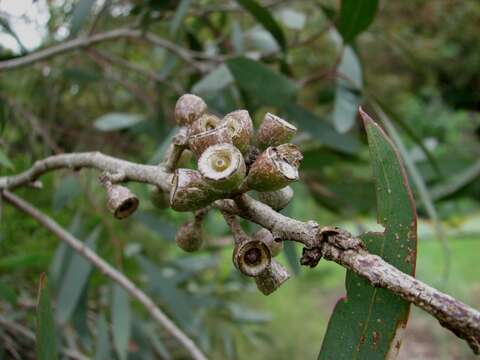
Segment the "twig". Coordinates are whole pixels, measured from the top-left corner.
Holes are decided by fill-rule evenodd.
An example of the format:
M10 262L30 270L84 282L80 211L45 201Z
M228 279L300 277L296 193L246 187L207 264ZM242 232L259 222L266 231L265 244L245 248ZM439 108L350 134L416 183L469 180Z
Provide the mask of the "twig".
M364 277L374 286L385 288L406 300L413 303L438 319L441 325L451 330L458 336L467 341L476 354L480 351L480 312L406 274L393 267L379 257L364 250L360 240L341 230L325 228L321 229L315 221L304 222L293 219L279 213L268 206L245 194L237 197L234 201L229 199L216 201L213 205L224 213L239 216L256 223L271 231L275 239L296 241L302 243L305 247L302 261L304 265L314 266L322 256L328 260L334 261ZM10 177L0 177L0 190L26 185L48 171L63 168L72 168L91 167L100 170L119 174L116 180L137 181L159 186L165 191L169 191L171 184L171 175L161 167L136 164L94 152L53 156L36 162L32 168L18 175Z
M218 58L188 50L177 45L169 41L150 33L144 33L140 30L128 28L117 29L92 35L88 37L81 37L31 53L27 55L4 61L0 61L0 71L10 70L28 65L79 49L95 45L103 42L115 40L121 38L143 38L153 45L164 48L175 54L201 72L205 72L205 67L196 61L196 57L205 60L217 61Z
M77 239L52 219L22 199L8 191L3 191L2 195L7 202L29 215L63 241L69 245L78 253L84 257L89 261L105 275L123 287L130 295L141 303L152 317L154 319L165 328L167 332L177 339L185 348L189 352L193 359L206 360L206 358L200 350L189 337L188 337L156 306L152 299L137 287L126 277L115 269Z

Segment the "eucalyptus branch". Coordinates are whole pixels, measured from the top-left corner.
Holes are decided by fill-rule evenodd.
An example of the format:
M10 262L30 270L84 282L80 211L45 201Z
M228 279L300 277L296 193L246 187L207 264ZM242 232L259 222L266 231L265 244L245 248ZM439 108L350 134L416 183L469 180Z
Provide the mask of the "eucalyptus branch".
M302 265L315 266L322 257L328 260L333 261L367 279L373 286L385 288L409 302L413 303L433 316L444 326L466 341L475 353L480 352L480 312L402 272L375 255L368 253L359 239L340 229L322 228L314 221L304 222L285 216L263 203L243 194L233 200L227 199L214 201L213 206L221 210L231 224L235 224L230 216L239 216L258 224L267 229L273 234L275 240L287 240L299 242L305 246ZM171 174L162 166L142 165L118 159L96 152L88 153L68 154L53 156L36 162L32 168L18 175L7 177L0 177L0 189L10 189L29 184L45 173L61 168L78 169L83 167L94 168L101 171L116 174L114 181L135 181L155 185L168 192L171 187Z
M29 215L59 238L70 246L78 253L89 261L105 275L123 287L129 294L143 305L153 319L166 329L166 331L179 341L190 354L193 359L201 360L205 360L206 358L192 340L179 329L155 304L151 298L137 287L126 277L101 258L93 251L86 246L63 228L51 218L44 214L24 200L4 189L2 196L7 202Z
M37 62L45 60L79 49L85 48L105 42L116 40L122 38L132 38L143 39L155 46L164 48L176 55L199 71L204 72L205 70L204 66L195 59L199 58L203 60L218 61L218 58L186 49L179 46L152 33L145 33L137 29L123 28L113 30L94 34L87 37L82 36L41 50L36 51L27 55L8 60L0 61L0 71L10 70L30 65Z

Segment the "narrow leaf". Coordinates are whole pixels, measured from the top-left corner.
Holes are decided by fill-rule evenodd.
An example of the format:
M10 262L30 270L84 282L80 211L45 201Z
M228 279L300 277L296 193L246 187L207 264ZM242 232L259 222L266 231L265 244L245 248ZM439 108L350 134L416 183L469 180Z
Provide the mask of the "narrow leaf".
M77 34L82 28L89 16L92 8L96 0L81 0L75 5L70 23L70 36L76 36Z
M54 193L53 200L53 208L55 212L62 210L66 206L78 196L80 195L80 185L78 180L74 175L69 175L64 178L57 187Z
M130 339L131 327L131 319L130 306L127 292L118 284L114 284L112 291L112 307L111 305L112 313L113 339L116 352L120 360L127 360L128 344Z
M40 278L40 283L38 292L37 309L36 340L36 354L38 360L53 360L57 359L56 342L55 328L48 285L46 276L43 273Z
M345 43L349 43L359 34L368 28L373 21L378 7L378 0L341 0L340 17L337 24L337 28L342 36Z
M273 18L268 9L264 7L258 2L254 0L237 0L237 2L257 20L266 30L270 32L284 52L287 50L287 45L284 33L277 21Z
M338 302L331 317L318 359L377 359L394 358L400 348L402 334L408 320L410 304L385 289L375 288L362 278L348 270L346 278L347 295ZM400 157L392 142L378 125L365 113L361 112L367 133L376 187L378 221L386 230L382 233L367 233L361 236L370 253L379 255L386 261L407 274L414 275L415 271L417 242L416 213L407 177Z
M91 264L84 257L77 253L75 253L72 258L67 269L60 288L58 297L56 314L59 323L64 324L68 322L77 306L79 301L88 281L92 268ZM85 242L85 246L93 250L96 248L96 242L100 234L101 227L98 227L94 229Z
M100 117L96 120L94 124L95 128L101 131L115 131L130 128L144 120L144 116L137 114L115 113L110 113Z
M265 105L269 105L282 107L294 100L297 90L296 84L282 74L274 71L262 63L243 57L237 57L227 61L227 65L234 77L238 87L249 95L258 103Z
M186 15L187 15L188 9L192 1L193 0L181 0L178 6L174 16L171 21L170 24L170 35L175 35L179 29L182 22Z
M95 351L95 355L94 360L108 360L112 358L110 350L111 349L110 344L108 324L103 313L98 316L97 323L96 346Z

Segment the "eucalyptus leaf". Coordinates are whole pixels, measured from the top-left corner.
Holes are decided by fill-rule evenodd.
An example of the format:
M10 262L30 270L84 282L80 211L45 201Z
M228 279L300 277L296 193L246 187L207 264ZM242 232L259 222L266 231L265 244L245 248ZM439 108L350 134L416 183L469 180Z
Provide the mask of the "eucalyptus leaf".
M108 324L104 314L102 312L97 319L97 324L96 343L94 360L109 360L112 358L111 351L111 347L109 333Z
M94 125L96 129L107 132L121 130L130 128L138 124L144 120L144 116L139 114L115 113L110 113L105 115L104 115L95 120Z
M53 360L58 359L56 347L57 349L56 341L55 328L47 278L43 273L40 278L40 283L38 292L36 328L36 354L38 360Z
M112 306L111 304L112 315L113 341L115 350L120 360L126 360L128 356L128 345L131 333L131 311L127 291L117 284L112 284Z
M226 65L221 65L205 76L192 86L192 93L199 94L199 95L218 92L233 83L234 79L230 71Z
M76 198L80 195L80 184L77 178L73 175L69 175L64 177L56 189L53 196L53 208L56 213L61 210Z
M377 0L341 0L340 16L337 25L338 30L342 36L345 43L350 43L359 34L368 28L373 21L377 10L379 1Z
M75 36L82 28L89 16L91 12L93 6L96 0L81 0L77 2L74 8L72 16L70 23L70 35Z
M14 167L13 163L11 161L7 155L0 149L0 165L8 168L13 169Z

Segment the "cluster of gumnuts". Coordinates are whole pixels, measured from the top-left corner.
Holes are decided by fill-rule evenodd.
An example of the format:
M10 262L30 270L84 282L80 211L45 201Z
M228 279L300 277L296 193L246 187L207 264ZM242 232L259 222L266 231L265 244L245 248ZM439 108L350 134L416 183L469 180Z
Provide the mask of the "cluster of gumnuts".
M303 156L297 146L289 143L297 132L296 127L279 117L270 113L266 114L256 132L248 110L238 110L227 114L222 119L210 113L204 100L195 95L185 94L178 99L175 108L175 119L185 135L184 150L189 150L197 159L197 169L177 168L173 175L168 204L173 210L195 212L195 219L182 225L177 233L176 242L183 250L190 252L200 249L203 243L202 228L202 219L206 208L217 200L234 198L252 190L257 192L259 200L276 210L280 210L287 206L293 195L293 189L288 185L299 178L298 168ZM239 228L240 233L234 233L235 245L233 253L234 266L242 273L255 278L258 288L265 294L270 294L289 278L287 270L279 263L272 258L280 252L283 246L282 242L276 241L268 229L261 229L249 237ZM153 202L159 207L165 207L165 194L158 189L152 195Z

